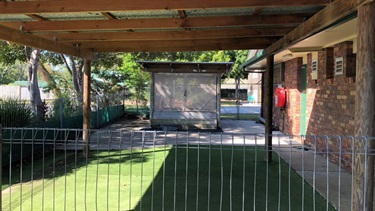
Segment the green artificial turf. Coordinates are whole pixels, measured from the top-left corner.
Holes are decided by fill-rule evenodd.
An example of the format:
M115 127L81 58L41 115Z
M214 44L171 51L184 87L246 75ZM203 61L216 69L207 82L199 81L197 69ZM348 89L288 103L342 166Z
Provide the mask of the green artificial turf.
M232 146L212 146L194 145L187 148L158 147L154 149L113 151L96 153L92 152L90 158L86 161L79 153L67 153L66 159L63 151L57 151L56 156L50 155L45 159L44 168L44 176L40 162L34 162L34 181L30 182L31 166L25 163L23 167L22 178L23 183L17 183L20 171L12 170L14 172L11 189L3 185L3 210L43 210L76 210L254 210L277 210L280 203L280 210L288 210L290 205L292 210L313 210L313 194L315 194L315 202L316 210L326 210L326 201L308 185L304 183L304 198L302 198L302 178L283 161L279 163L278 156L274 154L275 160L267 166L264 160L263 148ZM3 172L3 183L9 181L9 173ZM329 210L335 210L330 205ZM20 167L14 166L14 170ZM54 166L52 161L56 160Z

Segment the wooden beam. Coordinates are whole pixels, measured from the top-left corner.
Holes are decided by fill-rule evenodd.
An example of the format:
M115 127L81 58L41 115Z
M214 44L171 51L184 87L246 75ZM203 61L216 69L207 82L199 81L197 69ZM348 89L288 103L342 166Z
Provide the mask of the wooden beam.
M261 74L261 104L260 113L260 117L265 118L265 114L264 110L265 104L265 74L263 71Z
M86 58L93 58L93 52L89 50L84 50L71 46L65 44L59 43L43 38L17 30L6 27L0 25L0 39L28 46L60 53L66 54L79 57Z
M188 10L214 8L232 8L255 7L269 7L292 6L324 5L330 4L330 0L284 0L280 1L268 0L238 0L234 1L220 0L181 0L177 1L155 0L151 1L147 0L139 0L135 1L131 0L106 0L105 4L100 0L65 0L55 1L49 0L51 1L28 1L0 2L0 14L30 14L55 13L78 12L96 12L119 11L129 11L134 10L138 11L143 10Z
M307 20L299 26L279 40L267 48L265 50L265 55L275 54L281 51L314 34L319 32L325 28L356 11L358 6L367 2L366 0L360 2L357 0L336 0Z
M77 43L81 42L104 41L119 41L142 40L175 40L198 39L235 38L258 37L280 37L284 35L288 32L294 28L274 28L257 28L233 29L211 30L200 30L178 31L166 31L162 32L158 31L150 32L113 32L91 33L62 33L40 34L35 35L48 39L55 40L59 42L72 42Z
M134 46L128 47L130 46L115 47L117 48L111 47L91 48L87 50L93 50L96 52L182 52L187 51L185 52L194 51L205 51L228 50L238 50L259 49L263 49L266 47L263 45L257 45L259 46L252 44L247 43L249 44L239 44L235 45L225 44L216 44L204 45L182 46L163 46L159 47L153 46L140 46L136 47Z
M145 47L181 47L196 46L215 45L220 46L221 44L228 45L247 45L262 46L266 46L270 45L273 41L273 39L267 38L234 38L232 39L206 39L200 40L202 39L182 40L159 40L158 42L152 41L129 41L107 42L106 41L100 42L83 42L79 44L81 48L91 48L95 49L106 48L115 48L138 47L140 48Z
M355 137L358 137L354 147L356 151L353 158L354 159L353 174L354 181L353 188L353 210L373 211L374 179L375 141L371 138L366 137L375 137L375 93L375 61L374 57L375 53L375 38L374 40L375 28L375 2L373 2L358 8L358 24L357 58L356 63L357 67L356 74L356 87L355 110Z
M265 132L266 136L265 151L265 161L267 162L271 162L272 160L272 132L273 110L273 83L274 61L274 57L273 55L269 55L268 57L267 55L267 63L265 75Z
M184 19L178 18L159 18L115 20L78 20L62 21L34 22L36 21L28 22L2 22L1 24L5 26L17 29L22 27L24 31L33 32L41 32L45 31L49 32L68 31L112 30L141 29L152 29L157 28L161 29L180 28L224 27L232 27L237 26L239 27L254 26L260 27L269 25L276 26L274 25L291 26L297 26L305 20L305 15L297 14L290 15L278 15L256 16L231 16L209 17L188 17Z
M90 140L90 135L89 131L90 127L90 118L91 108L90 93L91 87L90 89L91 79L91 60L85 59L84 62L84 68L83 89L83 138L82 136L84 144L83 149L83 154L86 158L89 156L90 146L89 144Z

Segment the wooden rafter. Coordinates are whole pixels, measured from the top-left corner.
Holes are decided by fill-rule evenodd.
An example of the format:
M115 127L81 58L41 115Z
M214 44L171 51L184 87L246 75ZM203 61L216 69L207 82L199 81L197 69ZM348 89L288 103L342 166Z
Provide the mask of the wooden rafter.
M290 32L273 44L265 49L265 54L268 55L277 53L306 38L320 31L334 23L339 20L347 16L356 11L358 6L369 2L369 0L364 0L360 1L356 0L337 0L332 3L320 11Z
M165 18L143 19L112 20L89 20L57 21L43 22L42 24L39 22L1 22L5 26L17 29L21 27L26 31L30 32L55 31L69 31L112 30L140 29L157 28L161 29L172 28L189 28L212 27L229 27L238 26L242 27L249 26L281 25L290 26L296 26L303 22L307 15L296 14L291 15L283 15L253 16L232 16L210 17L188 17L184 19L176 18Z
M67 45L62 43L59 43L30 34L22 32L22 31L9 28L0 25L0 39L5 40L23 45L52 51L60 53L67 54L79 57L87 58L91 58L93 55L92 51L88 50L81 49L76 47Z
M177 1L159 0L155 0L151 1L147 0L106 0L104 5L102 0L93 0L89 1L83 0L67 0L53 1L28 1L0 2L0 14L28 14L55 13L78 12L102 12L115 11L146 10L183 10L194 9L217 8L230 8L253 7L267 7L290 6L321 5L326 5L330 3L330 0L283 0L279 1L269 0L238 0L234 1L222 0L218 0L214 1L210 0L181 0Z
M264 45L260 45L258 46L253 44L245 43L236 45L224 44L219 43L221 44L211 45L213 44L207 45L203 45L197 46L199 45L189 46L135 46L119 46L114 48L112 47L105 47L90 49L96 52L171 52L192 51L205 51L228 50L232 50L255 49L262 49L266 47Z
M228 39L216 39L208 40L210 39L179 40L161 40L157 42L153 41L127 41L109 42L105 41L99 42L88 42L80 43L80 48L99 50L97 49L122 48L138 48L142 49L155 48L177 48L175 47L187 48L191 47L196 49L200 47L207 46L217 46L220 50L220 46L232 46L236 49L242 49L237 46L244 46L251 47L249 46L263 47L263 48L271 44L275 40L270 38L236 38L232 39L226 38Z
M114 32L92 33L63 33L41 34L37 35L39 36L60 42L71 42L75 43L80 42L103 41L115 41L138 40L175 40L198 39L234 38L249 37L280 37L284 36L288 32L294 29L290 27L280 28L273 27L271 28L250 28L234 29L212 30L201 30L179 31L166 31L162 32L158 31L150 32Z

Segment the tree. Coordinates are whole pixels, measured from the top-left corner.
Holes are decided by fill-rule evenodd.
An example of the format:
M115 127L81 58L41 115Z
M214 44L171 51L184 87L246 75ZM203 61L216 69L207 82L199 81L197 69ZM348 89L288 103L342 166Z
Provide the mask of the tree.
M27 67L25 63L21 63L17 61L15 64L12 64L6 65L2 63L0 63L0 84L7 84L12 83L15 81L27 80Z
M127 53L122 56L123 62L123 63L120 69L123 73L125 78L125 85L127 89L127 93L129 98L135 101L136 103L137 111L140 103L144 103L147 102L147 96L146 98L147 90L148 86L149 88L150 74L144 71L142 71L140 65L136 63L136 59L135 55L130 53Z
M42 111L42 102L39 89L38 82L37 72L39 64L40 50L34 48L30 50L30 54L28 53L27 52L28 62L29 60L28 69L28 87L30 95L30 103L32 108L34 112L38 116L42 115L44 116L45 115L41 113ZM25 51L28 52L28 50Z

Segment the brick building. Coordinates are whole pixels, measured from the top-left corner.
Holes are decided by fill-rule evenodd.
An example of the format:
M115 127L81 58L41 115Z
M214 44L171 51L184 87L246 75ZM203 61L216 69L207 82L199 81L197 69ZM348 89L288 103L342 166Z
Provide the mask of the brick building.
M312 37L310 41L303 41L289 49L275 56L275 62L273 70L273 90L277 87L283 87L286 92L286 103L284 107L276 107L273 104L272 125L285 134L300 135L306 135L306 138L301 138L301 141L307 146L313 146L318 149L327 147L332 150L338 149L338 145L341 143L343 148L351 148L350 139L341 141L320 139L316 140L311 140L310 135L345 136L354 136L355 116L355 106L356 86L355 82L356 70L356 38L354 30L347 40L339 36L343 29L347 33L354 28L355 19L331 28L324 32ZM257 62L244 64L250 72L261 69L265 69L265 59L252 60ZM344 153L340 162L345 169L351 170L351 156ZM336 37L330 38L329 42L323 40L327 35L324 33L335 33ZM332 156L331 159L339 163L337 156ZM322 41L319 46L315 46L318 40ZM264 103L263 110L266 110ZM313 46L308 46L311 42Z

